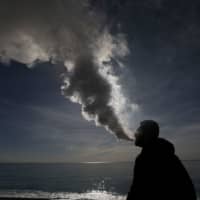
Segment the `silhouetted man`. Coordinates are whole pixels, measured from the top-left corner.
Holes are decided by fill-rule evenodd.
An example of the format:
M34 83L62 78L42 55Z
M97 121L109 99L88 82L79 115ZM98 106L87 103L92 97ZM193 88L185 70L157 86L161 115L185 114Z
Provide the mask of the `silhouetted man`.
M134 172L134 176L132 185L128 194L127 200L196 200L196 196L193 184L186 170L178 158L174 153L175 153L174 147L171 143L164 139L159 138L159 125L155 121L149 120L145 120L140 123L140 126L137 130L135 134L135 145L143 148L141 152L136 159L135 163Z

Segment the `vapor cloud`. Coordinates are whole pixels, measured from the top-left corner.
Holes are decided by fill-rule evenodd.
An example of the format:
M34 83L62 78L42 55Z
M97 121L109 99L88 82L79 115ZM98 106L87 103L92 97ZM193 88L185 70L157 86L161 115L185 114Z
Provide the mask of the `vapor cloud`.
M124 68L123 60L129 53L129 51L125 36L120 32L114 35L110 31L104 21L103 13L96 14L91 8L89 2L85 0L70 1L50 0L41 2L32 0L1 0L0 5L0 61L9 64L10 60L15 60L25 64L29 67L33 67L35 63L42 62L63 63L66 67L66 72L62 89L63 94L72 101L81 104L82 114L86 119L95 121L97 125L102 125L108 130L115 134L118 138L127 139L131 138L131 134L128 120L131 114L138 111L138 106L127 99L123 93L120 83L120 79L115 72L116 68Z

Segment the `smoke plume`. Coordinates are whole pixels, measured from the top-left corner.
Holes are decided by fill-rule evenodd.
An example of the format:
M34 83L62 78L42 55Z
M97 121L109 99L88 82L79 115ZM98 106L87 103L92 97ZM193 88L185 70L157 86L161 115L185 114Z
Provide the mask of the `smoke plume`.
M35 63L42 62L63 63L66 68L66 72L63 85L61 88L63 93L68 99L81 105L83 116L88 120L94 120L97 125L103 126L119 138L130 140L131 136L129 128L129 120L130 112L135 113L138 108L137 104L130 103L128 99L124 96L120 82L120 78L115 72L117 68L124 68L123 60L129 53L129 51L125 36L121 33L111 34L108 27L105 23L103 14L98 14L92 11L92 10L87 0L70 0L66 1L56 0L40 1L28 0L1 0L0 5L0 61L9 64L10 60L15 60L25 64L29 67L33 67Z

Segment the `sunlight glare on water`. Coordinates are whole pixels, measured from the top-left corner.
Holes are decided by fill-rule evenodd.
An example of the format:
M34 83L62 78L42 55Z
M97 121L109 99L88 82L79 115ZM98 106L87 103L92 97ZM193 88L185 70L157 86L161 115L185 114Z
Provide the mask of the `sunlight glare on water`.
M47 199L51 200L55 199L62 200L124 200L127 198L123 195L120 195L118 194L105 191L95 190L90 190L92 191L87 191L82 193L70 192L55 192L55 193L40 191L1 191L0 193L0 197L3 198L11 198L9 199L16 198L26 198L43 199Z
M62 200L62 199L65 200L67 199L72 200L125 200L125 196L113 194L114 193L108 193L110 192L104 191L93 190L85 193L66 193L54 194L50 197L54 199L55 198Z

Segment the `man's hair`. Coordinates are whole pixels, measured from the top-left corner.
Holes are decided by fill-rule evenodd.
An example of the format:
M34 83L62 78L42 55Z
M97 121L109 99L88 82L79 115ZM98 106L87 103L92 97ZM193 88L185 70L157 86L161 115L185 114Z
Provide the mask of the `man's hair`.
M141 126L145 132L148 131L146 132L151 133L152 137L156 137L156 139L159 135L159 127L158 123L153 120L145 120L141 122L140 123Z

